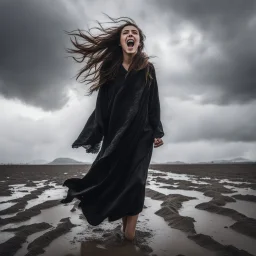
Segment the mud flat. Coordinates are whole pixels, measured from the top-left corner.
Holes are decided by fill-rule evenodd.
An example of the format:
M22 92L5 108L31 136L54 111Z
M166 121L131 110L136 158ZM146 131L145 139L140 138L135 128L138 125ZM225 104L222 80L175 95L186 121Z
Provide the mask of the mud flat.
M106 220L97 227L89 225L78 207L78 199L67 205L60 204L60 200L64 197L66 190L62 187L63 181L69 177L83 177L89 169L89 165L60 166L40 165L16 165L0 166L0 255L28 256L32 255L57 256L102 255L143 255L174 256L183 255L188 256L239 255L256 255L256 232L256 201L256 165L243 164L231 165L207 165L151 165L149 170L144 208L140 215L138 220L135 240L131 243L125 239L121 230L121 220L110 223Z

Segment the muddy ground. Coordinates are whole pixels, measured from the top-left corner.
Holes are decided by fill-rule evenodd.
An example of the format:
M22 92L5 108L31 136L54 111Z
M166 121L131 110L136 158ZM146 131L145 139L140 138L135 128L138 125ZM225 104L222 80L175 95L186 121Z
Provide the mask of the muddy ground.
M91 166L79 165L68 165L64 166L56 165L0 165L0 255L28 256L33 255L61 255L65 256L88 255L147 255L170 256L184 255L188 256L213 255L256 255L256 165L250 164L196 164L194 165L151 165L149 170L146 191L145 203L143 211L139 216L135 240L131 243L125 239L121 230L121 220L110 223L106 220L97 227L90 226L77 206L80 201L74 200L68 204L64 205L59 202L66 194L66 188L62 187L64 180L70 177L83 177Z

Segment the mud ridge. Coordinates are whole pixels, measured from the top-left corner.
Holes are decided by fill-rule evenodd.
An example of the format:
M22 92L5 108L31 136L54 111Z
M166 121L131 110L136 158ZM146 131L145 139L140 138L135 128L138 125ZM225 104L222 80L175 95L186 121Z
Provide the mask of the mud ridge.
M20 198L16 198L12 200L6 201L9 202L18 202L14 205L10 206L10 207L0 211L0 215L3 215L16 213L24 209L27 204L29 200L35 199L46 190L53 188L53 186L47 185L48 186L38 188L37 190L31 191L31 193L24 196Z
M170 227L186 232L193 234L196 233L194 226L194 222L195 222L194 218L179 215L178 211L181 207L183 202L191 200L196 199L195 197L188 197L183 195L177 194L164 195L164 194L158 192L151 189L146 189L146 195L151 198L157 200L161 200L165 201L161 204L161 209L160 209L154 213L157 215L163 217Z
M60 222L56 228L45 233L41 236L37 238L32 242L29 245L28 243L28 247L27 247L29 251L25 256L35 256L44 253L45 251L43 248L47 247L52 241L61 236L69 232L73 227L78 226L71 223L69 218L64 218L60 220Z
M222 195L220 192L218 192L211 190L209 190L203 193L205 194L203 195L214 198L209 202L215 204L219 206L223 206L226 205L227 202L236 202L236 200L234 198L227 196Z
M192 240L201 246L212 251L216 251L218 254L216 255L223 256L253 256L253 255L243 250L239 250L239 249L233 246L229 245L223 245L213 239L209 236L202 234L197 234L195 235L189 235L188 238Z
M20 222L25 221L41 213L41 210L50 208L56 206L60 204L59 200L49 200L34 206L21 212L18 212L15 216L3 219L4 218L0 218L0 226L2 226L11 223Z
M0 190L0 196L11 196L13 193L13 191L9 190L8 182L7 184L5 183L1 183ZM5 202L0 202L3 203Z
M146 188L145 196L146 194L146 196L151 198L151 199L164 201L167 197L165 194L158 192L149 188Z
M218 214L230 217L235 220L238 221L248 217L240 213L233 209L223 207L219 206L214 203L210 201L211 202L207 202L196 205L195 208Z
M248 217L238 221L229 227L239 232L254 238L256 239L256 220L252 218L248 218Z
M156 173L152 172L151 175L152 176L167 176L167 173Z
M207 180L207 183L210 183L208 184L202 184L186 180L175 180L171 178L167 179L165 179L161 177L158 177L153 179L154 181L159 182L170 185L171 186L160 186L163 188L175 189L184 190L195 190L201 192L206 192L210 190L219 193L230 193L237 192L233 189L227 188L221 183L219 183L215 181L211 181Z
M0 255L9 256L15 255L16 252L21 248L22 248L22 244L25 243L28 236L38 232L43 231L52 227L50 224L44 222L42 223L37 223L30 225L26 225L15 228L10 228L2 230L0 231L3 232L16 232L14 237L13 237L9 239L5 242L1 244L0 245Z
M211 201L210 202L202 203L195 206L195 208L208 211L214 213L230 217L235 220L238 221L229 227L243 234L247 235L251 237L256 238L256 220L252 218L248 218L248 217L232 209L223 207L217 205Z
M236 194L236 195L231 196L239 200L241 200L253 202L256 202L256 196L247 194L247 195Z
M222 182L221 184L230 186L234 186L238 188L250 188L256 190L256 184L254 183L240 183L240 184L228 182Z
M181 207L183 202L191 200L196 199L195 197L190 197L178 194L172 194L167 196L167 198L161 205L162 208L156 212L154 213L164 218L170 227L189 233L194 234L196 233L194 226L194 222L195 222L194 218L186 216L181 216L178 211Z

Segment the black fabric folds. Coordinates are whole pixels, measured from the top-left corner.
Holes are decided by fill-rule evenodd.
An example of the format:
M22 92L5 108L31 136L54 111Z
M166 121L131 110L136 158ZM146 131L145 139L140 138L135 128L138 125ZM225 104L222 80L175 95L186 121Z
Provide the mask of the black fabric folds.
M61 201L63 203L71 202L75 197L80 200L79 207L90 224L95 226L101 223L106 217L110 221L114 221L128 215L136 215L142 211L144 203L146 182L150 160L152 155L154 138L160 138L164 136L163 126L160 120L160 106L157 83L154 66L151 64L150 72L153 78L153 83L149 86L145 84L145 70L133 71L125 78L127 72L122 65L115 80L101 87L99 90L96 102L96 106L86 123L82 131L76 140L72 145L73 148L84 147L87 153L98 153L87 174L82 178L71 178L64 181L63 185L69 188L66 198Z

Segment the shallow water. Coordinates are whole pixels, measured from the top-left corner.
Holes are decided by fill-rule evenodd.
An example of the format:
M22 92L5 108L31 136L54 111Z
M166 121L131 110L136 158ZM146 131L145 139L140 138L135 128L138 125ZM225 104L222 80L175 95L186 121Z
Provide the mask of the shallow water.
M166 184L160 182L150 181L150 185L148 187L159 192L167 195L170 194L181 194L187 196L195 197L198 199L183 202L182 207L179 211L180 216L187 216L192 217L197 221L194 223L196 232L211 236L215 240L223 244L228 245L232 245L240 249L243 249L247 251L252 254L256 254L255 240L250 237L237 232L229 228L224 228L230 226L236 222L229 217L220 215L197 209L195 206L201 203L210 201L213 198L204 196L202 192L171 189L165 188L160 188L158 187ZM237 202L227 203L224 207L233 209L241 213L246 215L247 217L256 218L256 203L239 200L236 199ZM256 191L249 189L245 189L239 188L232 186L224 186L230 188L237 190L238 192L225 194L230 196L236 194L251 194L255 195ZM227 178L224 182L230 181ZM179 175L176 175L177 180ZM154 184L157 183L158 185Z
M153 200L147 197L146 197L145 201L145 205L148 207L145 211L145 216L139 219L143 219L149 218L151 222L148 222L148 227L153 230L154 236L148 244L154 249L154 253L160 256L178 255L179 254L189 255L193 256L194 255L202 256L208 255L210 256L215 254L201 247L189 239L188 239L186 234L180 230L174 229L167 225L167 224L163 218L155 214L154 213L161 208L162 201L157 200Z
M244 201L236 199L235 198L236 202L230 202L225 205L226 208L230 208L235 210L247 216L248 217L256 219L256 203L254 202Z
M10 227L16 227L35 223L46 222L54 226L50 229L30 235L15 256L24 256L27 252L27 245L35 239L43 234L56 227L62 218L70 217L71 223L78 225L65 234L55 239L49 246L45 248L45 256L73 254L74 255L109 255L113 256L118 255L143 255L137 246L129 243L119 248L115 247L105 248L107 247L99 243L95 240L101 238L103 233L114 229L117 225L121 224L121 219L117 221L110 223L106 220L96 228L103 228L103 231L97 232L93 232L94 227L89 225L86 220L78 217L83 213L77 207L75 212L70 211L73 207L75 200L67 205L60 205L43 210L37 215L26 221L1 226L0 230ZM196 184L210 184L207 182L201 181L194 175L168 173L150 169L148 177L149 184L147 187L166 195L171 194L179 194L197 198L189 201L183 202L178 214L185 216L193 217L196 222L194 222L196 232L211 236L215 240L225 245L233 245L239 249L243 249L252 254L256 254L255 240L251 238L226 227L232 225L235 221L228 217L201 210L194 208L197 204L210 201L213 198L204 196L202 192L196 191ZM163 218L154 213L161 208L161 201L145 197L145 206L147 206L139 216L137 226L137 230L150 232L153 236L146 239L148 244L158 256L175 256L179 254L194 256L211 256L216 253L205 249L191 240L187 238L187 234L181 231L170 227ZM46 183L46 180L33 181L38 187L26 187L22 184L11 185L10 189L14 192L12 196L6 197L0 197L0 201L5 201L24 196L37 188L51 185L55 187L46 190L35 199L29 200L25 208L27 209L48 200L61 200L66 194L66 188L53 182ZM195 183L194 190L185 190L162 188L158 186L166 186L167 184L151 180L157 177L151 175L152 172L157 173L163 173L168 175L158 177L167 179L171 178L175 180L186 180ZM256 203L238 200L234 203L227 203L224 207L235 209L249 217L256 218ZM225 195L231 196L235 194L247 194L256 195L256 191L248 188L238 188L234 185L241 184L241 182L233 182L223 178L220 183L226 182L232 185L224 185L224 187L236 189L236 193L225 193ZM14 236L13 232L1 232L0 244ZM15 203L8 202L0 205L0 209L6 209ZM212 178L206 177L200 177L201 180L209 180ZM2 215L1 218L6 218L13 215ZM28 190L28 192L20 192L23 190ZM87 241L92 238L95 241ZM245 185L250 183L242 182ZM177 186L176 182L173 186Z
M252 195L256 196L256 190L254 190L250 188L240 188L233 186L228 185L224 185L224 187L232 189L236 191L237 192L229 193L225 193L225 195L231 196L237 194L245 195L249 194L247 195Z

